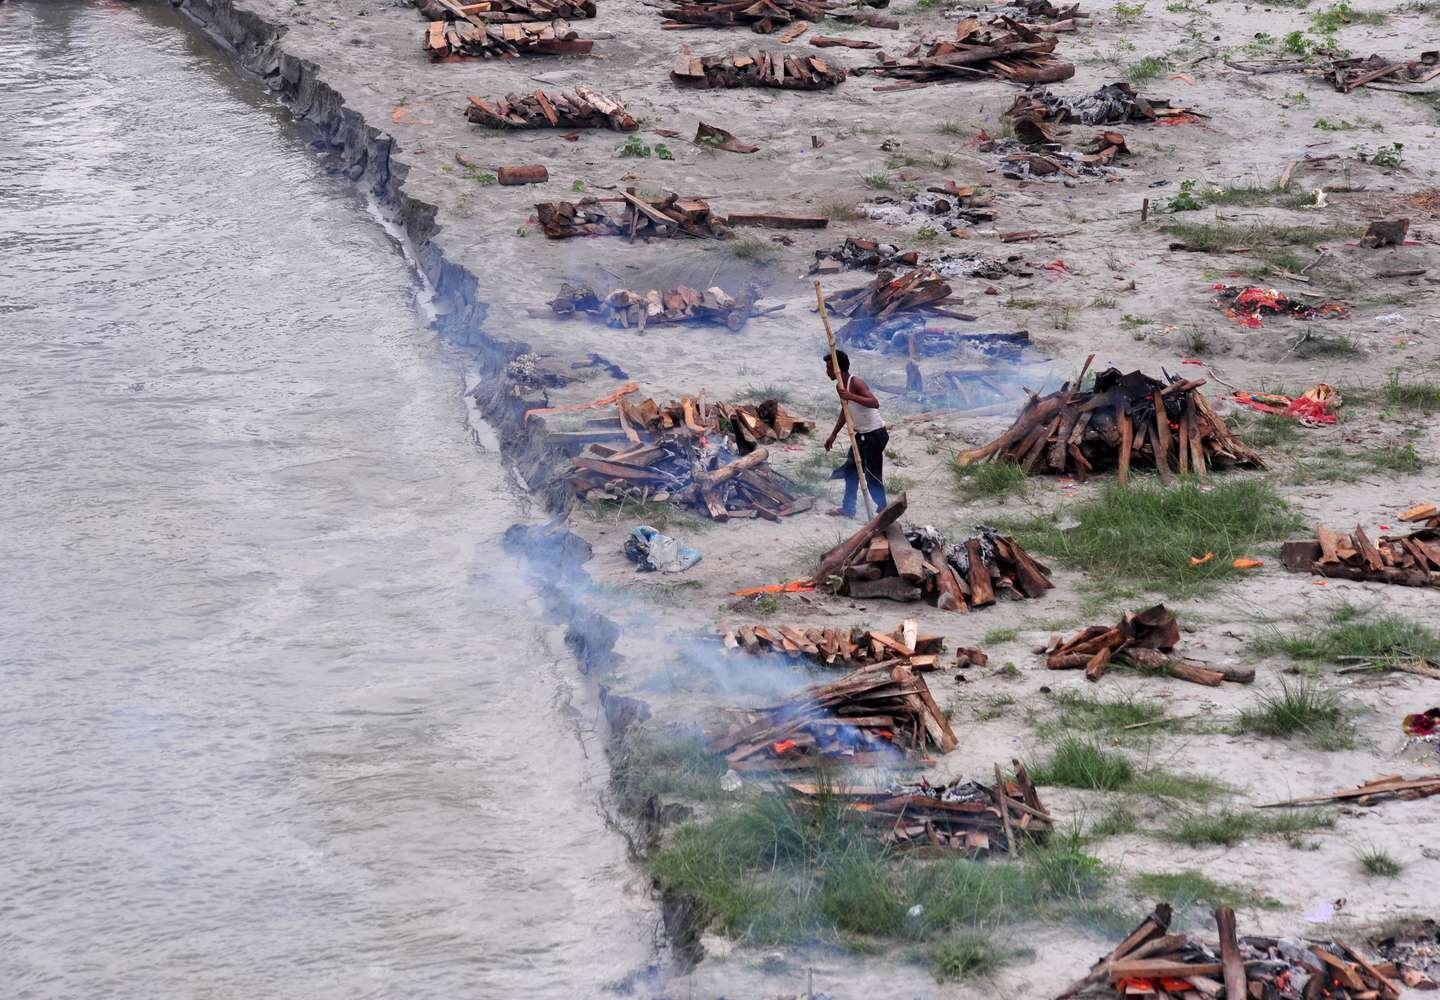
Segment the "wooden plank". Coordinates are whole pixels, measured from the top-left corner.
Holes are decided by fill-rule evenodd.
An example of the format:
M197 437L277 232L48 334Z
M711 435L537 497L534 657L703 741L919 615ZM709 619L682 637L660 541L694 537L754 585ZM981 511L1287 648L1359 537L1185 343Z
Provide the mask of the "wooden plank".
M968 580L971 593L971 607L980 607L992 605L996 600L988 569L981 558L981 546L976 538L967 539L966 547L969 558Z
M1223 979L1226 993L1225 1000L1249 1000L1244 965L1240 954L1236 931L1235 914L1230 906L1221 906L1214 911L1219 938Z
M882 533L903 514L908 504L908 496L903 492L884 508L869 522L857 531L848 539L834 547L821 558L814 577L817 585L824 586L829 576L838 576L845 565L849 563L857 552L875 536Z
M822 229L828 226L829 220L828 216L800 214L761 213L732 213L726 219L730 226L751 226L782 229Z
M900 577L910 583L919 584L925 580L925 561L921 553L912 546L905 537L902 526L896 521L886 527L885 538L888 544L890 558Z
M1157 470L1163 483L1171 483L1172 479L1169 463L1169 454L1172 444L1168 418L1161 393L1157 388L1152 395L1156 411L1155 443L1152 449Z
M1132 455L1133 430L1126 403L1123 397L1116 409L1116 420L1121 436L1121 442L1118 463L1118 480L1123 485L1127 483Z

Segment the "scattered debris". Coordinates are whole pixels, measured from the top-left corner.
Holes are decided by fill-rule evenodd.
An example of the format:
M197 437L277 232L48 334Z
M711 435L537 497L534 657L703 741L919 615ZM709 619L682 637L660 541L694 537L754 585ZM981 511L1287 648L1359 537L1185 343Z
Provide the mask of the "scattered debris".
M1414 505L1407 509L1398 516L1399 521L1410 522L1424 522L1426 527L1435 528L1440 528L1440 505L1428 502Z
M1360 241L1361 246L1372 249L1388 246L1399 246L1404 245L1410 222L1407 217L1388 220L1378 220L1370 222Z
M727 766L740 773L809 769L822 761L851 766L897 766L906 763L905 757L923 756L928 748L948 754L959 742L931 694L923 675L897 659L863 666L831 682L806 687L778 704L741 713L742 723L708 742L710 752L726 754Z
M701 198L679 196L673 193L660 198L638 196L633 189L628 189L618 198L585 197L578 202L561 201L535 204L536 217L545 235L553 239L599 235L624 236L633 241L637 237L648 239L685 235L707 239L731 239L734 235L725 220L713 214L707 201ZM624 206L614 214L604 206L615 204Z
M520 22L491 25L466 21L432 21L422 39L422 46L433 61L457 58L511 58L523 55L589 54L593 47L593 40L581 38L566 21L557 19L549 22Z
M1336 424L1337 420L1335 413L1343 404L1343 398L1337 390L1325 383L1318 383L1308 389L1300 396L1294 398L1278 394L1237 391L1230 398L1241 405L1259 412L1294 417L1302 426L1313 427Z
M1107 124L1133 121L1146 122L1168 117L1199 114L1189 107L1171 107L1169 100L1143 97L1137 94L1127 82L1119 82L1105 85L1090 93L1066 98L1047 91L1019 94L1004 115L1014 120L1017 134L1023 136L1021 123L1042 124L1047 122L1076 123L1087 125Z
M1057 7L1049 0L1010 0L987 9L986 13L1005 16L1018 22L1033 25L1041 25L1047 33L1077 31L1079 22L1090 19L1092 15L1081 12L1079 2L1064 8Z
M1317 524L1317 539L1288 541L1282 545L1282 563L1292 572L1307 572L1327 577L1419 587L1440 587L1440 527L1423 527L1402 536L1383 535L1374 543L1358 524L1352 534L1332 532Z
M1389 84L1410 84L1426 82L1440 75L1440 50L1423 51L1417 60L1397 60L1375 54L1362 58L1357 57L1338 59L1331 63L1326 72L1338 91L1347 93L1361 86L1382 81Z
M846 68L838 66L833 67L820 57L759 49L699 57L693 55L687 45L677 58L670 73L671 79L681 86L703 88L764 87L803 90L814 90L830 88L839 85L847 76Z
M1080 149L1068 150L1056 142L1027 143L1018 139L993 140L980 146L980 151L1000 154L999 167L1003 177L1019 180L1045 180L1053 182L1066 182L1084 178L1101 178L1112 174L1114 160L1120 155L1130 155L1123 136L1118 133L1106 132L1097 136L1088 153ZM1023 130L1017 127L1017 134Z
M825 17L832 6L827 0L727 0L674 0L658 12L667 21L661 26L668 29L699 27L726 27L749 24L755 33L770 34L780 26L806 21L815 22Z
M696 135L693 140L694 144L728 151L743 154L755 153L759 150L758 146L740 141L734 134L724 129L710 125L702 121L698 123Z
M1063 642L1057 635L1046 649L1048 669L1084 669L1087 680L1099 681L1113 659L1122 659L1144 670L1159 672L1182 680L1214 687L1224 682L1251 683L1256 675L1253 668L1218 668L1169 655L1180 640L1180 629L1173 615L1161 603L1143 611L1126 613L1114 627L1090 626Z
M1438 985L1432 975L1440 975L1440 926L1432 918L1420 918L1383 938L1372 942L1379 954L1396 967L1396 974L1407 987L1419 990L1435 990Z
M908 619L890 633L858 628L797 628L786 626L766 626L761 624L719 629L719 639L728 652L759 656L776 655L794 660L805 659L824 666L850 670L869 664L902 659L914 670L936 670L946 642L942 636L920 635L916 620ZM984 654L976 650L971 650L979 659L976 665L984 665Z
M528 164L524 165L502 165L496 168L496 179L501 186L515 186L534 183L544 183L548 181L548 169L542 164Z
M1346 318L1349 310L1342 304L1333 302L1313 305L1297 301L1274 289L1257 286L1229 286L1217 282L1212 287L1217 293L1215 304L1222 309L1227 317L1242 325L1253 328L1263 327L1262 316L1288 316L1295 319L1309 320L1319 318Z
M856 237L848 237L843 244L815 251L815 260L808 273L832 273L843 268L873 271L881 268L892 269L902 267L913 268L919 261L919 251L902 251L899 246ZM840 267L830 268L825 266L826 261L835 261Z
M1055 1000L1168 996L1223 997L1234 1000L1262 997L1274 1000L1347 1000L1363 997L1375 1000L1399 1000L1401 986L1366 957L1342 941L1325 941L1252 935L1237 938L1234 911L1226 905L1214 910L1219 944L1208 944L1192 934L1168 933L1173 910L1162 902L1117 947L1098 961L1086 975L1058 995Z
M669 573L682 572L691 568L701 560L701 553L692 547L684 544L648 525L641 525L632 529L625 541L623 550L627 558L636 564L640 571Z
M854 69L855 74L867 73L908 81L908 85L880 89L911 89L912 85L986 78L998 78L1026 84L1058 82L1074 75L1074 65L1053 55L1059 40L1008 18L999 16L983 27L976 17L962 19L956 26L954 41L928 38L898 58L882 51L878 56L879 66Z
M525 129L548 128L604 128L624 132L636 131L638 124L619 100L606 97L592 87L578 84L573 90L550 94L538 89L531 95L508 94L502 99L489 101L470 95L465 117L474 124L500 129L507 128Z
M1020 464L1025 471L1058 474L1071 472L1082 481L1089 474L1116 469L1121 482L1126 482L1131 465L1141 462L1155 468L1163 481L1169 481L1174 473L1204 473L1207 468L1268 468L1262 458L1236 438L1198 390L1207 380L1186 380L1167 374L1164 382L1135 371L1124 375L1113 367L1097 374L1090 391L1081 391L1069 382L1053 394L1033 398L1006 433L984 446L959 453L955 460L960 467L986 460L1005 460Z
M1440 773L1406 778L1399 775L1385 775L1375 778L1355 787L1334 792L1265 804L1258 808L1288 808L1346 802L1350 802L1362 806L1370 806L1382 801L1397 800L1409 801L1440 794Z
M974 858L999 853L1019 855L1023 837L1042 843L1055 824L1052 816L1041 803L1026 770L1018 760L1012 760L1016 777L1006 780L997 765L994 785L958 778L944 785L932 785L923 778L917 783L898 782L887 786L827 786L792 782L786 787L803 798L822 794L833 796L862 815L867 824L883 829L882 840L899 848L960 853Z
M1419 745L1427 745L1440 754L1440 708L1431 707L1424 712L1408 714L1403 717L1401 729L1407 738L1404 750Z
M942 307L951 301L952 288L931 268L914 268L898 278L888 271L881 271L873 281L866 285L833 293L827 297L827 308L834 313L848 317L848 321L836 331L837 338L844 340L864 332L886 320L900 318L907 313L915 314L916 318L931 315L947 316L954 319L971 320L971 316L954 313Z
M866 217L893 226L918 226L952 233L968 225L991 222L997 218L994 193L987 191L983 193L973 186L958 186L949 181L945 186L930 187L925 192L916 192L903 199L882 195L866 201L860 208Z
M867 40L830 36L817 36L810 37L809 44L817 48L844 47L864 50L881 49L881 44Z
M857 598L886 598L898 601L926 600L942 610L965 611L994 604L999 596L1015 599L1038 598L1053 587L1048 568L1032 559L1013 539L986 527L977 527L976 534L954 545L932 526L906 530L897 521L909 501L903 493L860 530L822 556L813 578L819 586Z
M642 334L648 326L676 323L721 324L733 332L741 330L752 316L761 315L764 311L754 308L759 295L749 291L737 297L716 285L702 291L682 285L666 291L652 290L641 292L620 288L613 289L602 297L590 286L564 283L557 297L550 302L550 310L556 316L569 317L579 314L612 327L634 328Z
M595 0L486 0L474 3L460 3L453 0L415 0L415 4L421 14L428 21L460 20L475 23L533 22L595 18L596 12Z

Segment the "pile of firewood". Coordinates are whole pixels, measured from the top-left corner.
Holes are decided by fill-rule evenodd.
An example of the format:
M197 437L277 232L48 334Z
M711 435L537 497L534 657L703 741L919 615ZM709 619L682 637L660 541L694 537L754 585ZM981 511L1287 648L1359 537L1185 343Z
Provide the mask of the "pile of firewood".
M1242 667L1216 667L1187 660L1171 654L1180 639L1180 629L1173 615L1161 604L1142 611L1126 613L1114 627L1089 626L1065 641L1056 636L1046 649L1048 669L1084 669L1087 680L1099 681L1112 659L1121 659L1145 670L1159 672L1179 679L1214 687L1224 682L1251 683L1256 675L1254 669Z
M532 22L592 18L596 16L595 0L484 0L480 2L462 3L457 0L415 0L416 7L427 21L459 20L474 23Z
M1349 92L1361 86L1377 82L1406 85L1426 82L1440 75L1440 51L1424 51L1418 60L1395 59L1374 54L1363 58L1348 58L1337 60L1329 67L1330 78L1338 91Z
M833 273L842 269L856 269L874 271L879 269L914 268L919 262L919 251L902 251L899 246L856 237L848 237L843 244L815 251L816 262L810 266L810 273ZM826 261L834 261L839 267L828 267Z
M945 305L952 302L952 288L937 271L927 268L915 268L897 278L889 271L880 271L874 280L863 286L831 293L826 296L826 307L829 312L847 317L848 321L836 330L837 339L844 341L887 321L907 314L912 316L935 315L958 319L971 319L944 309Z
M727 240L735 236L724 219L712 214L709 204L702 198L684 198L672 193L659 199L643 198L628 189L618 199L587 197L578 202L560 201L535 204L536 217L546 237L554 239L599 235L624 236L630 239L685 235L701 238ZM617 203L624 206L619 212L611 212L604 205Z
M727 652L749 654L755 656L779 656L794 660L804 659L823 666L850 669L874 663L903 659L914 670L924 671L937 669L945 641L943 636L919 635L917 622L910 618L890 633L858 628L815 628L803 629L787 626L768 627L762 624L719 629L719 640ZM984 654L977 650L962 650L962 658L970 665L984 666L986 662Z
M1251 935L1237 938L1235 914L1227 905L1214 911L1219 944L1204 943L1192 934L1168 933L1173 910L1162 902L1116 948L1096 962L1087 975L1069 986L1055 1000L1168 996L1282 1000L1398 1000L1402 990L1394 965L1379 965L1343 941L1319 941Z
M989 13L1006 15L1021 23L1041 25L1047 33L1077 31L1080 21L1089 20L1092 15L1080 11L1080 3L1076 3L1064 8L1057 7L1051 0L1007 0L989 9Z
M475 124L498 129L577 128L604 128L624 132L636 131L638 123L618 100L606 97L590 86L578 85L572 90L550 95L539 89L530 95L507 94L504 98L489 101L473 96L468 97L467 119Z
M648 326L681 323L691 323L723 325L733 332L741 330L751 316L762 314L755 307L756 296L747 292L737 298L716 285L701 291L682 285L666 291L652 290L642 292L616 288L601 296L590 286L562 284L561 293L549 303L551 311L561 317L585 316L593 321L619 328L634 328L642 334Z
M1284 542L1282 549L1282 563L1291 572L1307 572L1327 577L1419 587L1440 587L1440 521L1437 526L1420 528L1403 535L1385 535L1373 542L1359 524L1350 534L1329 531L1322 525L1317 525L1317 538Z
M575 493L588 501L623 500L642 502L664 502L704 510L713 520L758 517L773 521L811 508L812 500L797 493L793 484L767 465L768 451L761 447L738 459L725 448L679 437L619 450L596 444L589 445L590 454L574 457L568 479Z
M794 417L775 399L768 399L755 404L717 403L712 408L719 418L723 418L736 442L738 453L745 455L761 444L788 439L793 434L803 433L807 434L814 430L815 422Z
M727 766L739 772L790 770L812 767L820 763L872 767L902 765L906 757L923 755L928 748L947 754L959 743L942 711L935 702L922 673L914 671L900 659L863 666L834 681L807 687L778 704L743 712L741 724L708 742L710 753L725 753Z
M962 542L951 544L931 526L907 530L897 523L909 500L903 492L862 528L823 556L813 576L816 585L855 597L912 601L924 598L942 610L965 611L994 604L998 597L1037 598L1053 587L1048 568L1036 562L1013 539L983 527Z
M882 51L878 56L880 66L855 69L856 74L867 73L918 83L951 82L981 78L1001 79L1026 84L1048 83L1067 79L1074 75L1075 65L1054 55L1058 39L1005 17L995 18L987 27L974 17L960 20L953 40L927 39L897 58Z
M724 420L742 455L748 453L756 444L788 439L792 434L812 432L815 423L790 415L776 399L767 399L757 404L707 403L700 397L685 397L663 405L650 398L634 404L623 398L617 400L621 426L630 434L637 430L656 435L677 431L701 435L720 432Z
M700 88L762 87L801 90L815 90L835 87L847 77L845 67L833 66L818 56L757 49L698 57L686 47L676 59L670 74L672 80L682 86Z
M1002 460L1017 463L1027 472L1070 473L1083 480L1089 474L1116 469L1121 482L1127 481L1131 465L1142 463L1156 469L1163 481L1170 482L1173 472L1202 474L1209 468L1267 468L1263 460L1234 436L1198 390L1207 380L1186 380L1169 376L1164 382L1135 371L1124 375L1113 367L1096 375L1092 389L1084 391L1069 383L1053 394L1033 398L1005 433L984 446L959 453L955 460L961 467L985 460Z
M674 28L698 26L723 27L747 24L757 33L770 34L779 26L807 20L812 23L824 18L832 5L828 0L673 0L659 14L667 19L664 28Z
M580 38L577 32L565 21L556 19L548 22L518 22L493 25L468 21L432 21L422 38L422 47L434 61L450 58L511 58L524 55L588 54L593 49L593 40Z
M822 794L835 796L860 813L868 825L880 828L882 841L903 849L933 849L976 857L998 853L1018 855L1023 837L1042 843L1055 821L1041 803L1025 768L1016 759L1014 780L1004 779L997 764L995 785L958 778L946 785L933 785L925 780L882 787L840 786L791 783L786 787L803 798Z

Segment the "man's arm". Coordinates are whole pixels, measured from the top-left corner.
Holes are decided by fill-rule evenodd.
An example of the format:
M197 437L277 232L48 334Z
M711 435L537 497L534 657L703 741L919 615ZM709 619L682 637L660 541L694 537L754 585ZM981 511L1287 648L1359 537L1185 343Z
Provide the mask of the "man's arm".
M837 417L835 424L825 443L825 449L828 450L832 447L837 438L840 431L844 425L844 421L845 417L842 404L842 408L840 413Z
M865 382L857 377L852 376L849 381L850 390L837 386L837 392L842 399L853 401L867 408L878 409L880 405L878 398L873 393Z

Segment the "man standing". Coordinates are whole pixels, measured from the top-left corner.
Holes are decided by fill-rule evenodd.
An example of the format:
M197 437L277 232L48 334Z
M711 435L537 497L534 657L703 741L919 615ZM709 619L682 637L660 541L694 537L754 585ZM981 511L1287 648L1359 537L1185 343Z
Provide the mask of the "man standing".
M849 357L843 350L835 353L841 371L835 372L830 355L824 357L828 377L835 381L842 408L832 431L825 443L826 451L830 450L844 427L846 409L857 437L861 461L869 492L877 511L887 504L882 476L884 452L888 443L888 433L879 411L879 402L865 382L849 373ZM834 472L831 478L845 478L843 505L830 511L833 516L855 518L859 479L852 450L845 464Z

